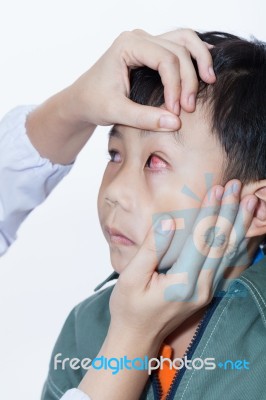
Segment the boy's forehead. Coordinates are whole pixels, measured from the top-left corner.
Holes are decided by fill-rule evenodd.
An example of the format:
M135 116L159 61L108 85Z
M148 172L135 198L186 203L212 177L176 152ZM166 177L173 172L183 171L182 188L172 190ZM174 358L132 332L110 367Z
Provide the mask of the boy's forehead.
M175 139L180 139L184 136L181 130L177 131L167 132L152 131L139 129L128 127L123 127L118 125L114 125L109 132L109 139L113 138L114 137L120 139L124 139L128 136L123 133L125 133L125 129L131 129L135 131L134 134L137 134L140 139L150 137L154 137L157 135L165 135L173 137Z
M191 113L185 112L183 109L180 114L181 128L177 131L170 132L150 131L119 125L114 125L109 132L109 139L116 138L123 140L127 140L129 137L128 133L136 134L138 138L143 139L149 138L154 139L162 137L169 137L182 146L197 147L209 141L213 141L215 135L212 135L210 120L205 108L198 104L195 111Z

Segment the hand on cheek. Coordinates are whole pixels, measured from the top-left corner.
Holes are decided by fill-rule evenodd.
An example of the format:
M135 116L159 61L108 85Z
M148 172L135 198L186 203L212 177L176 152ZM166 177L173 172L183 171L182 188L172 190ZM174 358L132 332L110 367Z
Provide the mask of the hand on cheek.
M212 298L227 268L233 266L235 262L243 265L249 261L247 250L246 234L252 221L257 202L256 195L247 195L240 201L241 182L234 180L227 183L225 187L215 186L208 192L203 201L192 231L187 237L182 250L173 266L165 275L155 270L163 256L169 251L170 245L178 231L171 214L161 216L148 234L141 248L132 260L122 272L114 289L110 300L111 322L112 329L125 329L138 335L148 335L151 341L159 338L162 340L185 320L199 309L207 305Z

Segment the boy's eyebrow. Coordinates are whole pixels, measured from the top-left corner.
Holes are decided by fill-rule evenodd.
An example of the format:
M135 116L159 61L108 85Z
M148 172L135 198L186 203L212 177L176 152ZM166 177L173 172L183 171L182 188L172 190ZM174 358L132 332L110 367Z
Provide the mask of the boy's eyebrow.
M114 125L109 132L109 139L112 137L117 137L115 138L121 139L123 138L123 134L119 131L115 125ZM183 144L183 135L181 131L174 131L172 132L163 132L166 133L171 134L174 138L179 144ZM142 137L146 137L152 135L160 134L161 132L152 131L144 130L140 130L139 132L139 136Z
M122 134L121 133L116 127L117 126L113 126L110 130L108 135L110 140L111 137L115 137L120 139L122 138Z

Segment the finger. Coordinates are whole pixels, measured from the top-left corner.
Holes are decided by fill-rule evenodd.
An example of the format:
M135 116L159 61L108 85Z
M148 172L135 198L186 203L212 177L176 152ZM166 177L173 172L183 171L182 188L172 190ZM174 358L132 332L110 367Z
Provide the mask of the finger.
M240 240L244 237L242 236L243 228L243 220L240 216L239 207L239 201L241 185L241 182L237 180L230 180L226 186L222 198L218 216L215 223L208 229L205 235L206 238L210 239L210 248L209 253L205 260L201 270L199 272L199 276L197 281L197 285L199 296L199 301L207 304L214 295L217 289L226 268L229 265L226 256L228 250L236 240L236 235ZM240 234L237 236L235 232L237 226Z
M179 59L174 53L163 46L162 47L158 41L150 40L151 36L146 34L145 35L135 34L130 32L120 38L121 44L123 50L119 49L120 53L122 54L123 60L128 67L137 66L146 66L159 72L165 89L165 94L168 110L178 113L178 107L180 100L180 76Z
M171 242L175 229L175 225L171 215L163 214L158 217L146 237L143 244L135 256L123 272L124 277L129 281L142 285L142 286L148 284L155 270L164 254L167 250Z
M189 53L186 51L184 52L188 55L182 58L182 62L180 59L180 64L181 86L181 98L180 102L181 106L185 111L190 112L194 112L196 105L196 98L198 91L198 80L195 69L190 57Z
M160 75L164 89L164 96L166 108L171 112L177 115L181 114L180 113L180 108L181 92L182 90L181 85L180 66L179 59L175 58L172 62L164 63L166 62L161 62L158 67L158 71Z
M192 299L200 272L210 251L210 243L204 239L206 236L206 229L216 224L218 211L220 206L223 189L221 186L214 186L206 195L204 199L200 210L194 224L194 228L189 235L177 260L166 274L180 274L187 273L188 285L176 286L176 292L179 298L187 299ZM175 243L178 233L174 233L176 237L173 238L172 243Z
M226 258L226 254L236 241L236 233L234 228L235 220L239 211L239 203L241 184L240 180L231 180L225 186L218 217L216 223L212 228L213 238L209 255L204 264L203 269L211 269L212 271L211 278L212 276L212 282L210 289L214 295L220 280L226 268L229 264L229 260Z
M169 40L170 40L183 46L189 51L192 56L197 62L200 78L207 83L214 83L216 79L213 69L213 63L211 55L206 45L193 30L187 29L179 29L174 31L168 32L159 36Z
M248 195L241 201L236 218L235 219L234 225L229 238L227 248L224 256L220 266L217 271L214 280L214 290L216 289L219 283L223 278L226 270L231 267L237 268L241 268L249 264L250 260L248 251L247 244L246 234L248 230L253 219L255 209L258 202L257 197L252 195Z
M117 124L132 126L143 130L158 131L175 131L180 128L181 124L179 117L173 114L162 108L141 105L134 102L125 97L121 101L118 105L116 102L116 110L113 110L112 113ZM123 110L123 113L120 111Z
M229 247L231 247L236 241L236 234L234 226L235 220L239 210L240 193L241 187L241 182L237 180L232 180L226 184L224 192L222 199L221 206L218 218L215 227L214 236L214 240L212 244L212 249L211 256L220 260L221 262L226 253Z
M189 52L185 47L177 45L171 41L156 37L151 37L149 40L159 44L173 53L179 59L179 67L180 73L171 70L170 65L168 65L168 69L164 72L162 69L164 65L161 66L161 70L160 74L163 78L164 92L166 107L171 111L172 111L171 107L175 98L177 100L174 109L175 114L179 114L179 101L183 109L188 112L191 112L195 110L196 102L196 97L198 90L198 80L194 66ZM177 68L174 64L172 68ZM168 82L172 82L169 87Z
M204 43L209 50L213 49L215 46L204 41L203 43Z

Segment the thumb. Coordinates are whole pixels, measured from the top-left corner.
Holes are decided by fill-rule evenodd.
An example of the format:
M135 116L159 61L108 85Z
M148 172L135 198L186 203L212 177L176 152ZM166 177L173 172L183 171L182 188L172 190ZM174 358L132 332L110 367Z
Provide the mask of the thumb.
M148 284L151 278L151 277L162 258L170 246L175 230L175 222L171 215L167 214L161 214L159 216L148 233L141 247L135 256L127 266L124 272L127 274L127 278L131 282L138 284L138 281L141 286Z
M145 130L158 131L174 131L179 129L181 124L179 117L162 108L143 105L138 104L134 102L127 98L124 98L120 105L118 109L116 121L117 124L126 125Z

